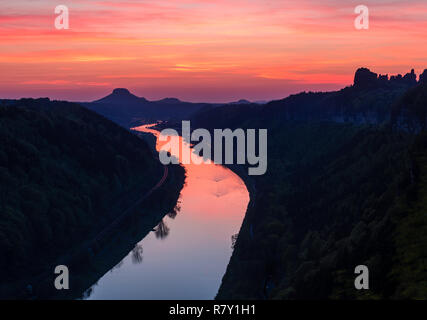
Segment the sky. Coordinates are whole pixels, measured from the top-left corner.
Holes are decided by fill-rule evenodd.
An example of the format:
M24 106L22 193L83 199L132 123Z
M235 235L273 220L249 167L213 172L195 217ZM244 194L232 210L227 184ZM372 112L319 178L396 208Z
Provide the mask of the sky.
M404 74L414 68L418 74L427 68L427 0L421 0L240 0L116 0L0 0L0 98L45 97L75 101L91 101L107 95L116 87L125 87L137 95L153 100L172 96L187 101L223 102L247 99L252 101L278 99L302 91L334 90L352 84L355 70L362 66L382 74ZM370 14L368 30L358 30L354 27L355 7L361 4L367 5ZM55 29L56 5L66 5L69 9L69 30Z

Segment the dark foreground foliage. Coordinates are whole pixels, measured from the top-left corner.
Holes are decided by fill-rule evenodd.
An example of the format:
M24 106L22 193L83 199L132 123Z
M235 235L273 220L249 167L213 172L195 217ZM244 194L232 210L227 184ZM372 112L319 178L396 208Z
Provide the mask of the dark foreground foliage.
M302 94L261 107L252 107L246 113L244 107L233 107L229 113L223 108L196 115L194 119L200 127L206 126L238 128L268 128L268 170L265 176L245 178L251 190L251 201L229 265L216 299L346 299L427 298L427 139L424 132L427 103L424 84L419 84L400 99L401 87L349 88L330 94ZM357 291L354 286L356 265L367 265L370 272L370 290ZM369 114L382 121L371 121ZM331 108L335 103L340 109ZM406 130L415 126L417 130Z
M46 269L57 257L67 253L71 249L98 232L111 222L132 201L154 186L162 177L163 169L159 162L154 160L151 151L145 142L127 130L96 114L75 104L63 102L52 102L47 99L29 100L2 101L0 105L0 263L1 283L38 273Z

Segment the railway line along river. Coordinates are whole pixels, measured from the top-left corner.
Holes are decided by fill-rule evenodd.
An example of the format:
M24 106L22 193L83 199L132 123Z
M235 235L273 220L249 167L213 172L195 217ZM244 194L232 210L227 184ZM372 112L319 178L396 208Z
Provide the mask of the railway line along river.
M199 165L193 164L185 164L186 178L185 184L181 192L176 216L168 214L157 227L138 243L135 249L127 255L118 266L106 273L91 289L89 299L214 299L232 253L232 236L239 232L249 201L249 193L243 181L235 173L223 166L205 162ZM160 151L159 131L151 129L152 125L145 125L133 129L141 132L150 133L157 137L156 149ZM184 148L190 148L189 144L180 138ZM139 259L135 259L135 250Z

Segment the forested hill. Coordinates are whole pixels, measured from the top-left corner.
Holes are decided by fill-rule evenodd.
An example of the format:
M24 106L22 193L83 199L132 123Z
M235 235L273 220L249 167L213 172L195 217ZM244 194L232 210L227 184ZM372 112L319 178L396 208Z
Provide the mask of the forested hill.
M422 81L417 82L412 73L405 77L397 77L386 81L363 70L362 74L369 75L362 88L357 80L353 86L334 93L305 93L261 107L253 105L242 107L225 107L199 114L193 118L192 127L223 128L268 128L268 167L266 175L245 177L251 187L251 201L235 246L233 254L217 296L218 299L327 299L427 298L427 206L426 201L427 179L427 148L426 119L427 105L426 84ZM383 114L384 122L356 121L356 118L339 121L325 101L337 101L339 96L344 113L351 114L356 107L368 114ZM355 268L359 265L367 265L370 273L370 289L358 291L354 288ZM348 90L350 99L342 98ZM406 130L413 127L417 130Z
M35 100L25 99L17 101L9 100L0 101L0 280L2 284L22 276L23 272L27 276L48 267L50 262L104 227L122 211L111 210L117 203L126 199L133 192L137 192L138 197L157 183L163 175L163 167L155 160L147 144L135 135L103 117L76 104L64 102L55 102L44 99Z
M279 100L272 101L264 105L229 105L198 111L191 118L200 125L209 127L210 123L219 123L225 120L229 125L233 122L242 123L247 119L256 117L263 120L263 122L269 124L274 121L279 122L291 120L296 121L330 121L342 123L369 124L382 124L390 121L393 103L409 89L414 87L419 83L427 82L427 70L417 78L413 70L405 75L387 76L389 75L379 75L365 68L360 68L355 73L353 85L338 91L324 92L304 92Z

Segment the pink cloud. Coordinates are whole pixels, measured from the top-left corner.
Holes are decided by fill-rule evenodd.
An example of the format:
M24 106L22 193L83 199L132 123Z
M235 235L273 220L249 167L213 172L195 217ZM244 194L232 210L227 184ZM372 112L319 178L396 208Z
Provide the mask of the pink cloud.
M249 97L267 99L304 89L330 89L350 84L356 67L367 66L383 73L407 72L412 66L418 72L427 66L426 50L427 4L424 0L401 1L365 0L371 12L370 30L358 31L353 28L355 1L335 0L316 1L312 0L289 1L217 0L206 1L188 0L107 1L93 0L69 1L71 30L55 30L53 9L57 3L51 0L40 2L16 0L7 5L0 3L0 68L9 75L7 81L0 79L3 95L19 87L23 95L40 93L53 87L62 87L55 94L82 96L99 95L106 85L134 87L137 91L146 88L153 97L177 95L190 100L217 99L221 100L233 97L233 89L240 98ZM79 93L84 83L94 89Z

